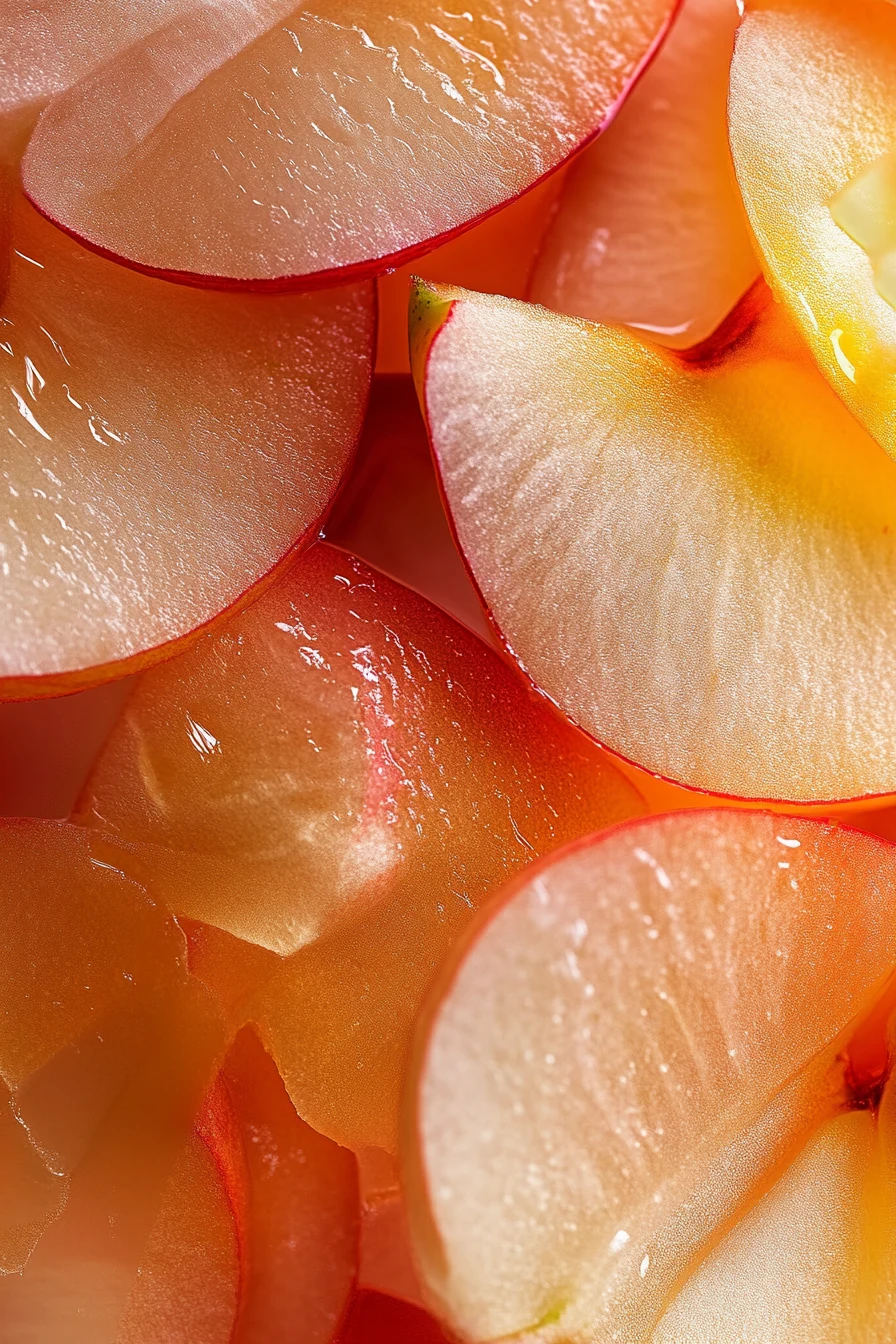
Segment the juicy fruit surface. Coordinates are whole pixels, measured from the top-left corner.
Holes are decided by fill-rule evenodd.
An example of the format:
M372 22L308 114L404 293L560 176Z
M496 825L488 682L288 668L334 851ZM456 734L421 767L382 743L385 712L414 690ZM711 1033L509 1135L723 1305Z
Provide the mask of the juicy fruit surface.
M869 837L807 820L719 810L680 814L628 824L572 848L524 875L477 923L431 1001L428 1027L420 1033L403 1137L404 1172L415 1244L425 1282L453 1326L464 1338L487 1339L528 1331L545 1340L642 1339L650 1332L715 1229L738 1215L755 1189L792 1158L818 1123L844 1103L841 1050L851 1022L868 1011L896 960L892 915L893 849Z
M795 319L817 362L841 398L891 455L896 455L891 391L896 362L896 318L887 276L887 220L892 217L894 193L886 158L895 148L891 110L896 98L896 10L885 0L848 1L764 0L750 4L738 37L731 78L730 124L733 154L744 199L771 283Z
M647 345L626 332L561 318L532 307L438 286L420 291L416 360L430 432L456 535L488 608L508 645L528 675L576 721L612 749L652 771L693 787L738 796L808 801L890 793L896 786L888 728L896 698L892 661L896 487L891 465L818 375L779 308L754 289L734 316L735 330L699 363Z
M386 269L389 259L457 229L511 199L557 165L605 122L669 18L673 0L613 0L599 7L565 0L546 0L535 9L495 0L471 13L424 0L295 7L277 0L234 1L195 9L112 61L54 101L32 140L24 166L25 187L41 210L74 234L131 263L207 282L229 278L259 283L310 280L337 269Z
M597 749L536 700L493 653L434 607L329 546L314 548L254 607L177 661L143 676L87 790L80 813L134 859L170 907L289 957L244 1011L257 1017L301 1115L341 1143L391 1146L405 1044L419 999L447 947L484 897L534 857L577 835L639 812L641 799Z
M47 695L117 674L216 617L277 565L324 512L341 478L360 430L370 374L374 333L373 293L366 285L299 298L190 293L109 263L82 248L45 221L21 196L14 201L12 266L0 317L7 502L0 528L2 561L0 688L5 695Z
M624 324L644 330L661 343L684 349L706 339L756 278L758 269L731 163L726 124L729 67L739 15L736 0L686 0L667 41L607 132L569 170L559 207L543 245L527 297L547 307L595 321Z

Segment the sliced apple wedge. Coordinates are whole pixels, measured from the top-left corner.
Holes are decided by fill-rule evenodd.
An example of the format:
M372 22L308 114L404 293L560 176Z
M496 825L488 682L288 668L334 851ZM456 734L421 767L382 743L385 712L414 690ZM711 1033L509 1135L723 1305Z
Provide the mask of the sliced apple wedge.
M838 394L890 454L896 457L896 429L892 412L892 388L896 365L896 293L893 277L896 128L890 111L896 99L896 9L884 0L750 0L738 38L731 76L730 131L735 164L744 199L771 283L796 320L818 363Z
M675 814L620 826L533 867L478 919L441 977L422 1023L406 1098L403 1173L414 1246L426 1288L453 1332L472 1342L522 1335L534 1341L758 1340L827 1340L822 1330L786 1334L714 1331L712 1311L697 1314L694 1296L702 1274L704 1302L715 1291L706 1254L758 1201L822 1125L850 1106L868 1106L870 1093L855 1090L849 1041L887 987L896 963L895 848L870 836L803 819L721 809ZM809 1310L816 1283L825 1308L842 1272L837 1226L849 1213L833 1203L868 1157L862 1119L847 1122L860 1151L845 1132L832 1135L827 1152L805 1153L792 1177L807 1196L789 1204L781 1191L768 1226L771 1270L764 1283L755 1263L744 1294L760 1297L778 1270L779 1288L792 1268L778 1307ZM686 1330L652 1333L679 1293ZM745 1222L742 1237L748 1256L751 1231ZM826 1261L825 1233L835 1254Z
M67 1344L115 1344L117 1330L167 1179L187 1135L223 1044L222 1024L209 994L187 974L184 940L175 923L111 861L98 839L67 825L17 822L0 826L3 882L0 894L0 940L3 950L0 982L0 1159L5 1174L0 1219L0 1336L11 1341L64 1339ZM8 1115L17 1123L19 1152L10 1151Z
M528 296L554 310L608 323L622 323L644 330L661 343L683 349L707 338L756 279L759 269L737 187L728 144L726 110L729 68L739 16L737 0L686 0L667 41L607 133L571 166L555 217L545 239Z
M896 711L896 672L890 652L896 625L896 472L815 370L781 308L756 286L696 359L642 343L630 333L553 315L533 306L422 284L415 303L415 363L441 480L458 541L494 622L521 667L570 717L614 751L655 773L692 787L742 797L821 802L896 791L896 772L888 727Z
M195 9L120 55L54 101L33 136L23 165L27 192L44 213L71 233L130 264L195 284L317 285L335 275L380 272L502 206L559 164L606 123L659 40L677 0L610 0L598 6L565 0L542 0L536 13L505 0L492 0L483 10L451 12L429 0L401 0L388 7L357 0L335 12L329 4L296 7L294 0L221 0Z
M47 224L20 195L14 202L12 264L9 286L0 313L0 365L8 495L0 530L0 627L0 698L56 694L117 676L164 655L259 584L315 526L334 494L360 432L371 367L375 322L373 289L364 285L302 298L190 293L102 260Z
M302 1118L340 1143L394 1148L398 1093L408 1032L427 981L474 908L515 871L562 842L643 810L640 797L601 752L528 689L483 643L430 604L330 546L313 547L257 604L179 659L142 677L96 768L78 813L176 911L248 940L251 966L234 938L196 938L194 966L231 999L231 1012L257 1019Z

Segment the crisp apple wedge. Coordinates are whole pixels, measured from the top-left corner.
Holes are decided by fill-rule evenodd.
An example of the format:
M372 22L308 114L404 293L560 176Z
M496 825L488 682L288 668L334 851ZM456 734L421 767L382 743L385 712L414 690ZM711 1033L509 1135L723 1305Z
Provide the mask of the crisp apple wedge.
M529 297L550 308L596 321L625 324L648 331L659 342L684 349L707 338L755 280L759 271L737 186L728 144L726 110L729 69L739 15L737 0L686 0L667 41L607 133L572 165L532 278Z
M896 363L896 288L893 283L896 138L891 111L896 99L896 9L884 0L750 0L738 38L731 76L730 131L735 164L744 199L771 283L794 317L821 368L842 399L890 454L896 456L891 390Z
M116 676L171 653L181 640L212 620L270 574L318 521L334 494L360 431L370 375L375 323L373 291L366 285L301 298L188 292L104 261L52 227L20 195L14 200L12 262L9 286L0 311L0 362L8 497L0 529L3 582L0 592L0 697L53 695Z
M89 782L78 816L107 836L123 865L141 873L172 909L257 944L242 953L235 938L197 939L194 966L246 1019L257 1018L299 1112L314 1128L347 1145L394 1147L397 1100L407 1037L421 994L450 943L488 893L535 857L574 837L642 810L640 796L584 736L571 729L478 639L424 600L328 545L309 551L257 604L185 655L142 677Z
M3 881L0 908L3 957L0 987L0 1163L4 1179L0 1239L0 1338L12 1341L64 1339L69 1344L112 1344L168 1175L185 1140L223 1044L222 1022L207 991L187 974L184 940L175 923L111 861L98 839L67 825L17 822L0 826Z
M333 12L329 4L296 7L294 0L221 0L197 8L121 54L55 100L34 132L24 163L25 187L40 209L69 232L132 265L196 284L310 285L335 275L385 271L405 254L417 254L519 195L604 126L661 37L677 0L611 0L598 6L567 0L543 0L535 12L506 0L492 0L484 10L452 12L430 0L401 0L389 7L358 0Z
M417 375L447 504L460 545L494 622L520 665L566 714L613 750L651 771L692 787L742 797L819 801L892 793L896 785L888 724L896 711L896 672L890 652L896 626L896 473L816 370L783 312L762 287L754 287L696 361L649 345L626 332L560 317L534 307L442 287L420 286L414 312Z
M738 1344L843 1339L822 1330L854 1231L865 1238L870 1256L889 1245L860 1182L877 1145L890 1144L886 1094L878 1140L864 1118L834 1121L842 1111L873 1105L890 1062L883 1021L874 1060L864 1026L882 995L893 1009L895 847L859 832L765 813L721 810L675 814L620 826L535 866L479 917L435 990L418 1039L408 1090L403 1137L404 1181L415 1249L428 1291L452 1330L468 1341L518 1335L548 1341L738 1340ZM726 1267L731 1279L727 1310L770 1314L804 1323L814 1297L814 1329L780 1333L712 1329ZM860 1319L877 1308L885 1279L866 1278L849 1309ZM722 1266L705 1257L736 1222L741 1246L721 1251ZM793 1189L777 1189L760 1214L757 1202L788 1167ZM851 1040L862 1033L865 1074L851 1061ZM735 1255L743 1255L744 1280L731 1269ZM764 1219L765 1242L747 1222Z

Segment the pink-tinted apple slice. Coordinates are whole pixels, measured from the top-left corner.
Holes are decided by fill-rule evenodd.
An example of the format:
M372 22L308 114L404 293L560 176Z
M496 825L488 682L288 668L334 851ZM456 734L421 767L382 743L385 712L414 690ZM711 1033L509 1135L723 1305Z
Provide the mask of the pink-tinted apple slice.
M12 270L0 317L0 369L7 497L0 529L0 627L0 696L48 695L110 678L172 651L179 641L216 617L267 576L313 527L331 500L360 430L370 371L374 321L372 289L363 285L301 298L188 292L102 260L51 226L21 196L14 202Z
M421 1028L407 1094L402 1149L413 1240L425 1285L453 1331L472 1341L522 1334L543 1340L648 1339L671 1296L717 1235L753 1203L823 1120L845 1103L843 1054L855 1022L865 1016L896 964L893 885L896 849L874 838L809 820L725 810L681 813L619 827L535 866L482 915L440 980Z
M120 51L197 6L197 0L6 0L0 22L0 115L20 107L37 107Z
M487 641L493 638L480 603L453 540L440 496L424 423L410 376L377 375L373 383L363 433L351 474L338 497L325 528L325 538L435 602Z
M708 337L757 277L758 268L732 166L727 135L728 73L739 16L737 0L686 0L666 44L606 134L573 164L534 273L528 297L552 309L606 323L622 323L648 332L660 342L675 347L693 346Z
M755 287L696 360L650 345L633 334L446 287L420 287L416 321L417 367L434 450L456 536L492 617L512 652L534 682L598 740L649 770L692 787L737 796L812 801L891 793L896 781L888 724L896 711L896 680L890 650L896 630L896 481L891 464L845 409L805 354L782 309Z
M220 1021L207 992L187 975L184 940L173 921L111 861L95 839L71 826L20 822L0 827L3 878L0 911L3 953L0 980L0 1074L4 1097L33 1152L11 1166L20 1194L18 1215L30 1237L19 1239L18 1264L9 1263L9 1208L5 1200L0 1235L6 1270L21 1269L0 1279L0 1320L9 1341L64 1339L69 1344L112 1344L170 1169L187 1135L222 1041ZM33 1156L39 1156L51 1180L39 1180ZM5 1124L0 1126L4 1164L8 1156Z
M133 47L54 101L32 139L24 164L26 189L43 212L74 234L134 265L199 283L309 284L337 271L373 273L510 201L559 164L606 123L661 35L675 0L609 0L600 6L545 0L535 9L500 0L470 12L423 0L302 6L224 1L200 8Z
M884 0L823 0L762 0L749 4L738 38L731 78L730 131L734 160L744 199L771 283L796 320L819 365L839 395L891 455L896 455L891 393L896 362L896 294L891 279L896 237L892 224L896 185L893 170L896 134L890 110L896 100L896 9Z
M256 605L178 659L142 677L89 785L79 815L104 833L175 911L223 928L289 959L260 958L242 980L237 940L206 949L199 935L197 970L208 953L212 983L242 983L241 1013L257 1016L299 1112L316 1129L345 1144L393 1147L396 1104L406 1040L420 996L450 943L488 893L535 857L576 836L640 811L640 798L596 747L572 729L481 641L422 599L329 545L309 551ZM252 975L270 983L252 1002Z

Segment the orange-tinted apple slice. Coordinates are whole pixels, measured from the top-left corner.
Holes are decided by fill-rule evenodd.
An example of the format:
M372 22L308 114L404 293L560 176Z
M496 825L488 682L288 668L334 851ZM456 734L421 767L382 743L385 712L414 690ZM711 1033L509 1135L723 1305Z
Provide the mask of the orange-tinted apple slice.
M364 285L301 298L187 292L100 259L53 228L21 197L15 200L10 284L0 311L0 368L7 493L0 533L0 626L0 695L26 697L61 692L118 675L165 653L260 582L319 520L339 482L360 428L370 372L374 323L372 290Z
M560 163L607 122L660 36L676 0L611 0L599 6L544 0L536 10L504 0L457 12L426 0L296 6L287 0L226 1L194 10L129 50L56 100L35 132L23 167L27 190L43 212L76 235L132 264L196 283L313 284L336 272L373 274L502 206Z
M795 318L820 367L843 400L891 455L896 455L891 389L896 368L896 292L893 282L896 129L890 112L896 100L896 9L884 0L823 0L762 0L750 4L739 34L731 78L730 133L737 175L772 285Z
M819 375L779 307L756 287L695 359L654 347L625 332L446 287L421 287L416 318L417 364L430 432L455 533L492 617L512 652L534 682L601 742L647 769L692 787L733 795L808 801L885 794L896 788L889 728L896 706L896 677L890 651L896 628L896 473Z
M377 375L373 383L363 433L349 479L341 490L325 528L325 538L435 602L483 638L492 641L491 631L453 540L439 494L425 426L411 378L407 375ZM405 285L405 333L407 329L407 289Z
M539 853L640 810L640 798L597 748L569 727L478 639L419 597L329 546L315 547L257 604L185 655L142 677L96 770L80 811L85 821L102 828L172 908L290 958L256 963L245 976L240 1012L256 1015L301 1115L340 1143L391 1147L406 1037L420 996L446 948L489 892ZM241 975L238 943L207 947L200 934L196 954L212 983L234 983ZM251 1002L252 978L270 981L264 995Z
M0 1279L0 1320L9 1341L65 1339L66 1344L112 1344L170 1170L186 1137L221 1044L221 1026L209 995L187 975L184 940L176 925L114 863L94 838L70 826L19 822L0 828L2 854L0 1016L0 1078L4 1099L33 1152L9 1159L6 1122L0 1122L0 1157L12 1181L17 1229L5 1194L0 1224L0 1247L5 1269L24 1269ZM35 1153L46 1169L44 1179L35 1167Z
M823 1121L848 1102L842 1054L896 964L893 885L896 849L872 837L803 819L722 810L681 813L616 828L533 868L477 921L434 993L415 1052L403 1132L404 1180L415 1248L426 1286L452 1329L467 1340L488 1340L518 1334L543 1340L649 1339L669 1300L711 1243L763 1193ZM718 1338L710 1331L691 1331L689 1339Z
M232 1344L240 1287L240 1253L234 1216L223 1175L211 1152L199 1136L194 1133L183 1150L164 1191L161 1204L118 1331L116 1344Z
M693 346L709 336L756 278L758 268L735 179L728 143L726 110L729 68L739 16L737 0L686 0L666 44L606 134L573 164L534 274L529 297L550 308L597 321L628 324L673 347Z
M225 1061L222 1078L236 1124L245 1175L245 1193L236 1202L241 1208L241 1241L246 1259L233 1344L294 1344L298 1322L306 1344L330 1344L346 1313L356 1277L359 1248L359 1207L357 1165L354 1156L314 1131L298 1117L273 1062L250 1030L240 1032Z

